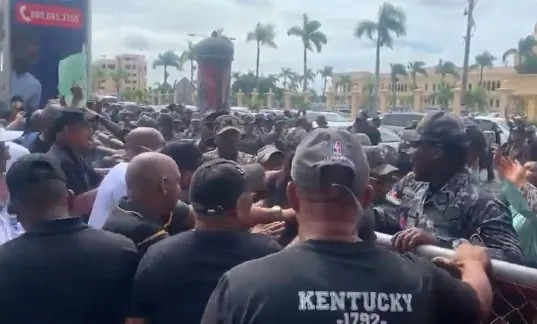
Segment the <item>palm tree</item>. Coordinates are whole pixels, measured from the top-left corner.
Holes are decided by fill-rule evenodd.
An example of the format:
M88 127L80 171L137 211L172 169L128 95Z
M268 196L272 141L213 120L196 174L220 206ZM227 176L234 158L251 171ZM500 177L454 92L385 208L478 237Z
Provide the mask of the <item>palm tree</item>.
M232 72L231 75L232 82L236 82L241 76L241 72Z
M287 86L288 82L296 73L290 68L282 67L280 72L279 77L282 83L284 90L287 90Z
M395 107L396 101L396 89L397 91L396 85L399 80L399 76L405 77L409 76L408 75L406 68L403 64L399 63L393 63L395 64L390 64L390 76L392 95L392 103Z
M376 46L375 77L375 82L374 93L375 103L372 109L377 109L378 105L378 100L380 88L380 51L381 47L393 48L394 37L400 37L406 35L406 16L402 8L388 3L383 3L380 8L378 17L376 21L368 20L363 20L359 22L354 32L354 36L361 39L364 35L371 40L375 42Z
M513 48L506 50L502 56L502 61L507 65L507 60L509 56L515 56L515 65L522 63L525 58L532 56L535 54L533 50L537 45L537 40L532 36L528 36L519 40L517 48Z
M307 69L305 75L300 75L299 77L303 84L303 82L305 78L308 83L310 82L312 83L315 81L316 75L311 69Z
M426 77L427 77L427 73L425 69L425 63L422 61L415 61L413 62L409 62L406 69L409 72L412 79L414 89L417 89L417 83L416 78L417 74L420 74Z
M348 101L348 93L351 89L353 84L351 75L344 74L343 75L339 75L339 77L336 83L337 87L342 87L343 89L343 97L345 98L345 102L347 105Z
M99 90L104 82L105 82L107 77L107 73L105 69L103 69L100 65L94 64L92 66L92 71L93 91L95 92Z
M307 75L307 51L313 51L315 46L315 49L319 54L322 50L322 46L327 44L327 38L325 34L320 31L321 25L320 21L314 20L309 20L308 15L303 13L303 21L302 26L294 26L290 28L287 32L288 35L293 36L300 37L302 40L304 48L303 53L303 61L304 65L303 70L303 75ZM303 92L306 92L308 79L304 77L303 82Z
M167 84L167 80L169 75L168 70L167 72L168 67L174 67L178 70L181 70L182 68L183 61L181 57L169 49L168 51L158 55L157 59L153 63L153 69L156 69L158 67L163 66L164 70L164 76L163 85Z
M181 64L186 61L190 61L190 81L194 86L194 72L196 68L195 62L194 47L193 43L190 41L188 41L188 46L187 50L182 53L180 57L180 60Z
M479 86L483 85L482 84L483 78L483 72L485 68L492 68L493 66L493 62L497 59L490 52L486 51L484 51L484 52L476 56L475 59L476 63L471 65L468 69L473 70L479 69L480 72L479 77Z
M301 76L296 73L295 73L290 77L288 87L288 91L292 92L296 92L298 91L301 79L300 77Z
M321 68L317 73L323 78L323 82L322 97L325 98L326 91L327 81L328 78L333 76L333 72L334 68L331 66L324 66L322 70Z
M444 61L440 58L438 65L436 66L435 73L441 75L442 83L444 83L445 76L449 74L457 78L459 75L456 65L453 62L449 61Z
M120 97L122 85L124 81L128 78L128 72L121 67L118 67L117 69L110 74L111 79L113 80L116 88L117 96Z
M255 74L256 78L256 84L259 80L259 74L260 52L260 48L265 45L272 48L278 48L274 41L275 35L274 25L270 24L265 25L258 22L255 27L253 31L248 33L246 38L246 42L255 41L257 46L256 59L256 70Z

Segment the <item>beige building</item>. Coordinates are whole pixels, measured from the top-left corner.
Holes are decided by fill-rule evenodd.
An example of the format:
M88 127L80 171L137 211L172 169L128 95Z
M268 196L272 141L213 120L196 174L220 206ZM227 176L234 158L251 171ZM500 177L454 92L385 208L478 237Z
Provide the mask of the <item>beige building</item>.
M502 93L509 93L515 104L528 115L534 115L537 120L537 74L518 74L513 66L504 66L501 60L502 53L492 53L497 57L494 68L484 68L482 79L483 88L487 89L487 98L489 109L494 110L501 110ZM426 67L427 75L416 75L416 82L417 90L414 90L414 84L411 76L405 77L398 76L398 82L392 87L390 72L380 74L380 90L384 94L389 105L415 106L418 101L414 101L415 94L419 93L421 100L421 109L430 106L435 107L439 105L436 93L443 82L455 88L460 86L460 77L462 73L462 68L457 69L459 76L446 75L443 80L441 75L436 73L436 66ZM348 105L351 101L352 87L364 97L371 91L374 80L374 73L364 71L334 73L333 84L338 85L342 75L350 76L352 82L346 86L334 86L335 104ZM479 85L480 77L480 69L469 70L468 77L468 90ZM537 40L537 24L532 32ZM514 37L512 46L516 48L517 41ZM408 62L391 62L405 64ZM471 56L470 64L474 63ZM397 102L392 102L394 97ZM515 55L515 65L517 60Z
M101 72L97 73L103 77L99 80L94 80L98 93L104 95L117 95L118 89L121 91L138 90L145 90L147 87L147 64L145 56L140 54L122 54L112 58L102 58L95 61L94 64ZM115 81L118 80L119 75L119 84Z

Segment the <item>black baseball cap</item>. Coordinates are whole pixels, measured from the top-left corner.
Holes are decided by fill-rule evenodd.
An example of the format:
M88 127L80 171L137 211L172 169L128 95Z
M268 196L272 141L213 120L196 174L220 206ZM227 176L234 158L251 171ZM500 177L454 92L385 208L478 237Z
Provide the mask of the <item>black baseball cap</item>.
M305 190L312 190L316 191L334 187L344 189L344 191L351 194L354 198L363 191L369 180L369 167L366 155L362 146L356 137L352 134L344 130L319 128L312 131L298 146L295 152L291 167L291 176L294 182L301 188ZM350 169L352 178L349 184L338 183L339 180L326 179L323 174L328 166L338 166ZM339 192L339 190L333 192Z
M248 169L232 161L224 159L214 159L203 164L196 170L192 176L190 187L189 196L191 204L196 212L203 215L210 216L220 215L232 209L236 206L238 200L242 194L251 190L248 184Z
M405 130L403 138L409 142L434 142L443 144L467 146L466 128L459 117L451 113L442 111L435 111L427 114L418 124L414 130Z
M6 175L6 181L9 192L13 195L24 195L27 191L29 186L43 181L52 180L58 180L66 183L66 176L62 169L59 161L55 158L46 154L38 153L31 153L16 160L9 169Z
M61 108L57 113L54 120L52 124L52 128L55 133L62 131L65 127L73 125L77 125L88 126L95 120L95 115L91 114L87 110L79 108Z

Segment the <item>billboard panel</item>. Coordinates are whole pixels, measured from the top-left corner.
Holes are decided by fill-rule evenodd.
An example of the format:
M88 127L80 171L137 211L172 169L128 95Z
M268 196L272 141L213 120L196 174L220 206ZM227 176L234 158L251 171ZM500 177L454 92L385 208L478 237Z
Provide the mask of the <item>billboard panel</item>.
M7 102L10 98L10 58L9 29L10 25L9 8L9 0L0 0L0 102Z
M72 55L78 54L89 48L90 18L90 0L10 0L10 40L11 68L13 72L11 76L11 96L19 96L24 100L26 108L30 110L40 109L50 99L58 97L58 66L60 61ZM41 89L41 94L36 93ZM83 80L85 85L87 80Z

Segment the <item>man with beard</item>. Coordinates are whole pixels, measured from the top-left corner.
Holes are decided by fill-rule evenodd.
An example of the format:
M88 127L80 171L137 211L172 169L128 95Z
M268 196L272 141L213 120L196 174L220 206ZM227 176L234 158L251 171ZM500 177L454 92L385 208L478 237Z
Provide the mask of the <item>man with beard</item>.
M397 251L410 251L420 245L437 245L447 248L454 248L463 239L486 247L492 258L515 262L519 261L522 255L516 234L511 224L511 216L509 210L490 193L480 188L473 180L467 166L468 137L464 126L459 118L452 114L444 112L434 112L425 116L413 132L408 134L411 145L411 161L414 169L396 185L395 196L400 199L400 205L394 216L399 222L403 230L393 237L393 244Z
M230 115L223 115L216 118L214 122L214 128L216 135L214 141L217 149L205 153L203 157L205 161L218 158L222 158L234 161L240 164L247 164L256 162L254 156L243 152L239 151L241 137L242 135L238 118Z

